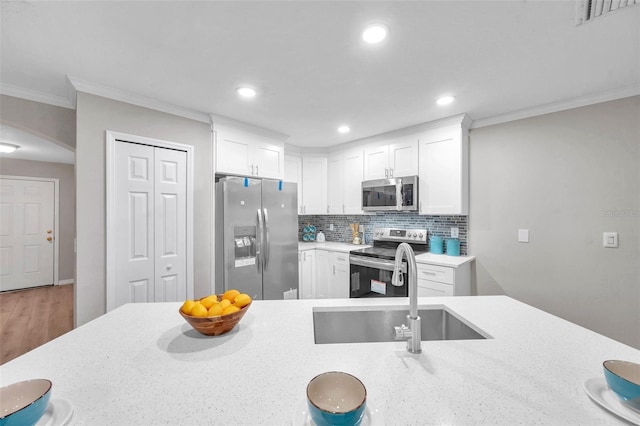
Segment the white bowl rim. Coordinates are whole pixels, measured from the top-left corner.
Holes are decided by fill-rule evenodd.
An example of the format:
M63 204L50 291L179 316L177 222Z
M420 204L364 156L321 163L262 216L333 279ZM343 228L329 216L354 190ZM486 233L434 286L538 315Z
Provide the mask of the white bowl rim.
M7 389L11 387L23 384L29 382L49 382L46 390L34 400L27 403L23 406L5 414L4 416L0 417L0 420L4 419L21 411L27 408L41 399L47 395L51 391L52 387L52 382L47 379L28 379L30 380L25 380L18 382L2 387L2 389Z
M638 383L627 378L610 369L607 364L612 363L618 363L630 365L638 367L640 370L640 364L629 361L620 360L616 360L610 359L612 360L607 360L603 362L603 367L612 374L621 379L636 386L640 386L640 383Z
M339 371L327 371L317 375L309 381L306 391L307 395L307 401L311 403L317 409L322 412L332 414L344 414L356 411L362 407L366 402L367 396L367 392L366 388L360 379L353 375L345 372ZM334 374L336 373L352 377L361 385L364 390L364 395L362 400L357 407L347 411L329 411L317 406L309 397L309 387L311 383L317 378L329 374Z

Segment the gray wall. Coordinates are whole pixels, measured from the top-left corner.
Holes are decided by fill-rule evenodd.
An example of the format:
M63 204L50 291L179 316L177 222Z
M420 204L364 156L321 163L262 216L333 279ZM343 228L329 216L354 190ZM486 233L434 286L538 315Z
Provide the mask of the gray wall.
M16 128L27 131L55 143L69 147L73 149L76 145L76 112L75 110L22 99L4 95L0 95L0 107L1 121Z
M47 162L0 158L0 174L16 176L59 178L59 192L60 214L59 221L60 229L56 230L59 246L59 268L58 276L59 280L74 280L74 263L75 259L73 241L75 234L75 190L74 165L70 164L52 163Z
M207 294L210 288L212 241L211 243L212 207L211 193L213 178L211 157L212 153L210 125L165 113L84 93L78 92L77 99L76 189L77 195L77 264L75 310L77 327L105 313L106 306L105 297L106 293L105 246L106 241L105 216L105 132L109 130L175 142L194 146L194 265L195 273L194 278L196 296Z
M629 98L472 130L470 134L470 168L471 190L469 225L469 253L477 256L475 289L478 295L505 294L627 344L640 349L640 96ZM605 230L619 232L619 248L602 248L602 234ZM530 229L530 243L517 243L518 228Z

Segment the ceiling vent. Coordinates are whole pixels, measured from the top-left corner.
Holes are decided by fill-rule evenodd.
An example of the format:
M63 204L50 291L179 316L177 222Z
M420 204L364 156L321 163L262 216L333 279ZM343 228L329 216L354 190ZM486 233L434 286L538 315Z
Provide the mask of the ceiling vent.
M604 16L612 12L620 10L630 6L640 4L640 0L576 0L576 25L580 25L591 21L599 17Z

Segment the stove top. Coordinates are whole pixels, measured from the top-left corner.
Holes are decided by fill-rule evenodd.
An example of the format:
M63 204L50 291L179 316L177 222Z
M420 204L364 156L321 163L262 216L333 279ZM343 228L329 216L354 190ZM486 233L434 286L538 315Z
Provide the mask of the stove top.
M423 229L405 229L383 228L376 228L373 233L374 237L374 243L373 247L351 250L350 254L376 258L393 260L395 258L396 250L399 244L404 242L409 243L416 254L422 253L427 251L427 230Z

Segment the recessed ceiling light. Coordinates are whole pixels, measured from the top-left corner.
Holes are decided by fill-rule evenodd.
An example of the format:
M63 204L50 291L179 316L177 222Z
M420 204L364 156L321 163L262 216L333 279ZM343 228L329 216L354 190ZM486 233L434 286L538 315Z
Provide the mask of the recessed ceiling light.
M11 153L15 151L15 150L19 148L19 146L12 144L4 143L0 143L0 153Z
M346 125L342 125L337 129L339 133L343 133L344 134L350 132L350 127Z
M454 97L452 96L450 96L446 95L448 96L444 96L440 97L437 101L437 104L442 106L450 104L454 101Z
M385 39L388 33L388 26L381 24L374 24L366 27L362 34L362 37L365 42L372 44L378 43Z
M249 87L241 87L236 90L238 94L242 97L247 98L252 98L256 96L256 91L253 89Z

